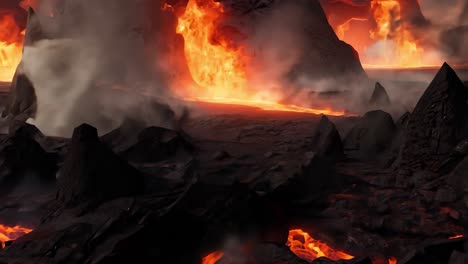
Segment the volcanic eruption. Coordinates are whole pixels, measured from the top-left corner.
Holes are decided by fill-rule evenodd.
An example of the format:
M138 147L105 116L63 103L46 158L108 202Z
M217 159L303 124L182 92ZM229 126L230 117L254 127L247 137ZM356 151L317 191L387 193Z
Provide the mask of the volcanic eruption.
M468 183L468 72L464 66L465 13L450 22L439 23L424 10L421 0L94 0L1 0L0 9L0 108L4 111L0 123L0 263L34 264L131 263L141 259L144 263L219 264L424 264L467 263Z

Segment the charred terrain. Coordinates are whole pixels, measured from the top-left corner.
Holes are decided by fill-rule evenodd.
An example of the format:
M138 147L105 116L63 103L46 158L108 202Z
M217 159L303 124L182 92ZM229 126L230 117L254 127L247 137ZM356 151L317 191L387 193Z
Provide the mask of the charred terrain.
M39 14L30 7L27 14L16 3L12 4L25 26L23 59L16 64L12 82L0 82L0 104L3 109L0 139L0 264L112 264L117 263L271 264L311 263L320 264L468 264L468 88L463 69L444 63L428 85L418 81L381 80L367 76L355 49L337 37L323 10L344 8L355 15L374 8L373 4L357 5L352 1L140 1L156 12L147 28L130 27L130 31L158 48L148 51L170 65L143 60L125 61L136 54L123 52L129 44L111 22L90 26L85 22L101 18L104 14L83 7L78 0L66 0L50 15ZM270 38L256 38L271 16L287 25L298 25L275 10L293 10L300 22L301 50L291 42L283 43L282 49L300 50L298 61L275 69L283 60L268 67L284 87L281 100L259 100L247 90L230 82L242 83L254 65L263 74L272 61L256 61L239 71L236 60L217 66L233 57L232 46L259 44L260 52L269 49ZM224 23L210 39L212 46L203 46L205 51L227 44L212 61L200 61L200 50L189 43L200 43L187 29L197 26L187 10L208 12L203 22L221 7ZM428 28L432 25L419 11L418 1L401 1L402 16L418 28ZM107 1L96 1L96 8L109 8L118 16L119 27L127 29L124 19L136 19L126 13L133 4L125 0L124 11ZM89 55L79 46L91 40L98 53L90 53L100 64L79 62ZM133 78L159 84L156 92L132 87ZM189 85L199 85L180 96L158 87ZM268 83L274 76L258 74L253 83ZM170 74L146 74L145 70L154 67L161 73L171 69ZM319 90L308 90L304 83L322 85ZM80 39L80 45L70 45L70 40ZM424 89L416 91L408 88L423 85ZM351 18L334 17L341 23ZM288 52L280 58L297 57ZM216 66L215 72L202 72ZM207 67L194 68L198 62Z
M148 259L141 263L199 263L203 257L217 251L225 252L219 263L303 263L324 255L311 263L334 263L326 257L338 260L340 251L356 257L352 260L337 263L384 263L395 258L401 263L462 263L466 260L464 232L467 217L466 144L467 133L463 130L468 123L465 107L468 91L449 66L444 65L413 111L394 121L390 115L380 110L371 111L360 117L330 117L296 113L266 111L247 107L204 104L196 105L205 113L188 119L178 131L155 127L146 127L137 121L127 120L117 129L99 137L95 128L85 124L75 128L72 139L47 137L32 125L18 124L10 134L2 136L2 182L3 206L0 215L5 224L18 224L35 228L32 232L16 240L0 252L3 263L126 263L137 258ZM308 249L302 232L306 232L322 244L321 250ZM226 248L229 239L236 239L239 247ZM424 122L435 122L429 127L424 127ZM373 100L382 88L378 85Z

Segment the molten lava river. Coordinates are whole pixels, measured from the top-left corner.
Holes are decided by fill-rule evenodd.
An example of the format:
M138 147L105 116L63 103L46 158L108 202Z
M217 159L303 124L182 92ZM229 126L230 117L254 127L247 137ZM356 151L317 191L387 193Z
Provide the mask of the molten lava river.
M188 96L182 95L186 100L254 106L264 110L287 111L341 116L345 115L345 111L338 111L331 109L314 109L279 103L281 95L264 91L260 92L249 87L246 66L250 57L243 47L237 45L220 31L218 24L223 18L224 11L222 3L209 0L189 0L184 13L178 17L177 33L182 35L185 41L185 55L190 73L197 86L188 92Z
M28 228L20 226L11 227L3 225L0 224L0 240L2 247L4 246L5 242L15 240L22 236L31 232L33 230Z

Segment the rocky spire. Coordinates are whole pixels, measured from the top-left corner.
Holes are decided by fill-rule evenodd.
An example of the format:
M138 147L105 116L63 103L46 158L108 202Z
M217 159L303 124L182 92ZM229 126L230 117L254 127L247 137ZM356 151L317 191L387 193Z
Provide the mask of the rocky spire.
M451 152L457 143L468 136L468 90L464 85L455 72L446 62L444 64L435 77L417 104L408 121L403 144L399 159L399 167L405 171L410 172L419 169L429 169Z

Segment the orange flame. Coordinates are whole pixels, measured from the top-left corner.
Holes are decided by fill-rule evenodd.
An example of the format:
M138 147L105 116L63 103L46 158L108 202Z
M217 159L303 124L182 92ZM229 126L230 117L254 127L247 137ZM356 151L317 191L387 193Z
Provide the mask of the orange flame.
M453 239L463 238L465 236L460 234L459 235L455 235L448 238L452 240Z
M369 40L365 40L366 37L359 38L358 42L367 42L367 44L357 43L353 43L353 47L357 48L365 68L410 68L440 65L443 61L439 56L425 49L417 40L407 22L402 20L400 0L371 0L369 10L371 19L375 22L375 27L370 29L369 34L369 38L373 43L369 44ZM351 30L349 22L357 20L362 21L366 19L352 18L343 24L335 27L335 32L340 39L346 41L348 36L345 33Z
M398 262L396 258L394 257L390 257L388 260L388 264L397 264Z
M11 81L22 56L22 50L24 34L18 26L13 16L8 14L0 17L0 82L9 82Z
M195 82L204 90L197 93L211 97L226 98L239 97L239 94L245 97L249 94L245 89L247 85L244 63L247 58L241 49L235 47L224 36L215 36L218 30L217 25L224 11L221 3L210 0L204 1L190 0L187 5L185 13L180 17L177 29L177 33L181 34L185 40L185 53L190 72Z
M185 56L190 73L197 86L189 91L176 91L178 95L189 101L199 101L216 103L237 104L257 107L266 110L285 111L332 115L344 115L345 111L336 111L329 109L314 109L278 103L281 99L281 95L272 91L257 91L249 87L247 69L247 65L251 57L244 48L233 40L232 36L246 37L231 26L223 26L224 12L223 5L213 0L189 0L184 13L178 17L177 33L183 36L185 43Z
M210 254L202 259L202 264L216 264L218 260L219 260L223 257L224 253L220 251L217 251Z
M31 229L19 226L11 227L3 225L0 224L0 242L2 243L2 247L6 241L8 241L15 240L24 235L29 233L33 230Z
M334 249L329 246L325 243L320 241L313 238L307 233L300 229L296 229L289 231L288 241L286 245L289 247L292 252L300 258L305 260L311 262L320 257L325 257L334 261L343 260L349 260L355 257L345 253Z
M399 1L395 0L371 1L371 11L378 27L374 30L371 30L370 37L375 40L383 41L384 48L383 52L385 53L384 58L379 58L379 64L402 66L404 67L413 66L419 66L423 65L424 49L417 44L410 30L406 27L404 23L400 23L401 17L401 9ZM393 42L389 43L390 39Z

